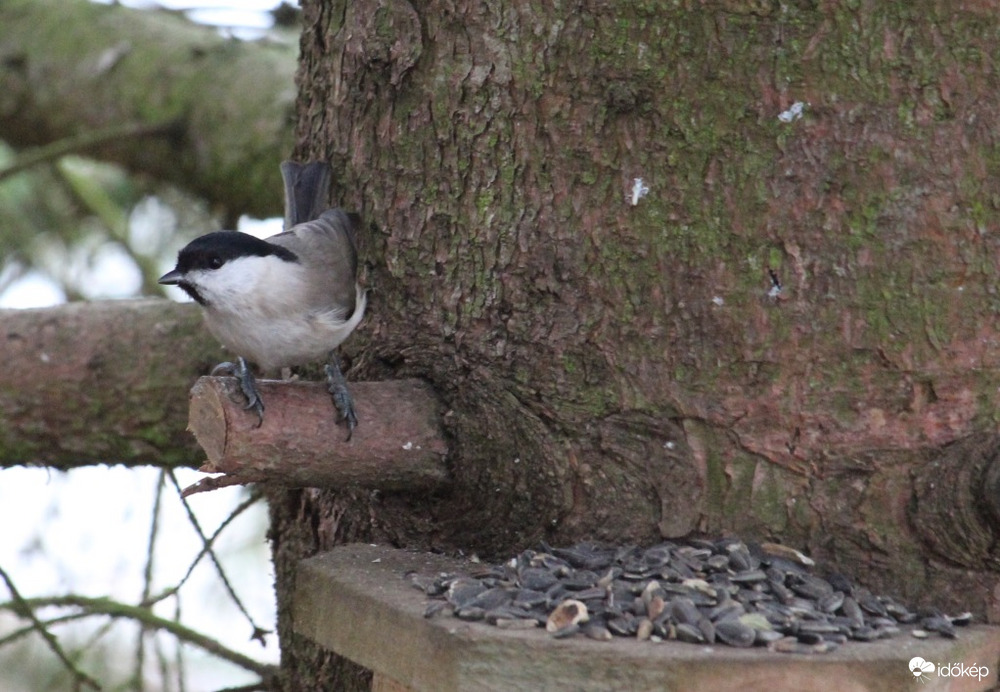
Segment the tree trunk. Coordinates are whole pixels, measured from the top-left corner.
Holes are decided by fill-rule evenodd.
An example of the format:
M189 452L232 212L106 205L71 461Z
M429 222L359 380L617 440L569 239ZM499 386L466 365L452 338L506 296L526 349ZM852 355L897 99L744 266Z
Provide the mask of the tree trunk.
M997 483L996 454L977 452L977 472L962 475L964 439L995 451L1000 355L995 315L999 190L994 119L1000 92L992 63L999 20L987 6L954 10L945 2L887 3L740 2L654 3L433 2L305 1L297 156L332 160L342 205L360 211L368 223L361 241L371 298L365 350L354 350L353 378L424 377L448 405L452 491L428 497L272 490L279 623L292 689L313 688L306 671L335 664L291 633L288 603L296 559L344 540L378 540L396 545L504 555L539 540L653 541L694 531L784 541L878 589L918 602L952 603L1000 621L996 579L997 508L969 506L962 519L978 524L976 539L953 551L930 539L951 511L927 480L937 464L964 484L953 497L971 503L980 479Z

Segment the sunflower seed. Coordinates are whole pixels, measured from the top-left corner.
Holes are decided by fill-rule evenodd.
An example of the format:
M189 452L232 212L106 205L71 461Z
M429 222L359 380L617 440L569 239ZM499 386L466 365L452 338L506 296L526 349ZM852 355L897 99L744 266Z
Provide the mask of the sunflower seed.
M646 548L635 546L609 547L584 542L567 548L542 545L540 550L527 550L499 565L475 564L469 574L407 574L403 576L430 599L423 614L429 618L448 612L454 617L510 629L529 629L544 625L552 637L563 638L580 633L599 642L620 636L655 641L667 639L703 644L717 642L736 647L767 646L770 650L814 654L829 651L848 641L861 642L897 636L907 623L920 623L911 635L955 637L957 627L971 624L972 614L967 612L951 617L930 606L916 611L890 597L876 595L835 571L822 578L813 571L812 560L791 548L769 544L756 545L731 537L715 541L698 539L662 543Z

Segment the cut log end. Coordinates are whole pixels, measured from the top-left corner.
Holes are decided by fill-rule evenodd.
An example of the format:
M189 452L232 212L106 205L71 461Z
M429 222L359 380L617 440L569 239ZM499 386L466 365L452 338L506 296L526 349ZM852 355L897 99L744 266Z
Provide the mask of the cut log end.
M263 422L259 422L255 412L244 409L244 400L234 377L201 377L190 391L189 428L206 454L207 462L201 470L251 482L272 482L291 487L338 487L356 485L387 490L430 489L447 483L448 475L445 460L447 449L440 430L440 405L430 388L419 380L352 383L351 388L360 422L350 439L323 383L257 381L266 408ZM232 483L209 484L204 490Z
M954 564L977 569L997 570L1000 565L1000 438L994 433L982 433L964 438L945 447L924 466L914 471L914 496L909 508L909 518L919 536L934 553Z

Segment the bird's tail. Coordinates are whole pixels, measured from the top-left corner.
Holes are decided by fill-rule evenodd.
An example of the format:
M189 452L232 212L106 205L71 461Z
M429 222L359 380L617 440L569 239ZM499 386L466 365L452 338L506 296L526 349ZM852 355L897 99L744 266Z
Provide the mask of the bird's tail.
M328 207L327 201L332 173L329 164L325 162L314 162L302 164L286 160L280 165L285 191L285 214L284 229L287 230L298 224L317 219Z

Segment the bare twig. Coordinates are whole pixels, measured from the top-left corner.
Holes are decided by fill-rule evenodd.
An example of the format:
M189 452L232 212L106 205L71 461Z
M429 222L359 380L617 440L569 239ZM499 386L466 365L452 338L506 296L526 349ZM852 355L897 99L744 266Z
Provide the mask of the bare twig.
M37 617L34 611L33 599L24 599L18 591L6 571L0 568L0 576L6 584L13 600L5 604L0 604L0 608L7 609L19 616L30 620L33 628L39 633L53 652L70 672L79 685L84 685L96 690L102 689L97 681L79 669L62 648L57 639L46 627L44 623Z
M165 483L165 472L161 469L156 487L154 503L151 515L150 530L147 548L146 562L143 574L143 584L142 603L147 603L151 592L156 539L158 534L160 511ZM145 628L140 626L136 643L136 654L134 680L138 689L142 690L143 678L142 673L145 660L145 638L146 632Z
M262 473L261 475L254 477L248 475L236 476L216 476L206 477L183 489L181 496L186 497L203 492L207 492L236 485L246 485L250 483L262 482L267 479Z
M0 610L8 610L16 614L35 619L33 612L37 608L50 607L80 608L90 615L104 615L114 618L125 618L133 620L149 629L167 632L181 641L198 647L215 656L261 676L264 680L273 682L278 673L278 667L263 663L230 649L214 639L172 620L158 616L147 608L118 602L107 598L96 598L74 595L32 598L26 599L18 596L10 601L0 603ZM95 689L100 689L96 682L87 678L81 672L82 681L89 680L88 684ZM0 568L0 576L11 585L5 573Z
M211 549L215 541L225 528L243 512L261 499L261 494L254 492L251 496L235 508L230 514L219 526L209 539L203 542L202 549L192 562L183 578L175 585L155 596L151 596L141 602L143 606L148 606L165 599L177 593L191 575L194 569L200 561Z
M67 623L88 617L87 613L74 613L40 621L46 628ZM32 624L16 630L0 638L0 647L7 645L35 631L36 627Z
M252 627L252 639L260 641L262 645L265 643L264 636L271 631L257 625L241 600L237 595L228 578L223 567L211 547L211 541L215 540L215 536L210 540L203 531L194 513L183 494L183 490L177 480L173 470L168 470L167 474L177 491L190 522L203 542L203 549L199 556L207 554L214 565L219 576L231 599ZM248 506L259 499L259 495L255 494L244 504ZM240 512L246 508L241 506L237 508Z
M185 692L186 688L184 671L185 669L185 659L183 655L183 647L178 644L175 648L175 668L177 676L178 688L178 692ZM175 602L174 621L180 621L181 617L181 608L179 597ZM164 667L166 666L166 661L163 661Z

